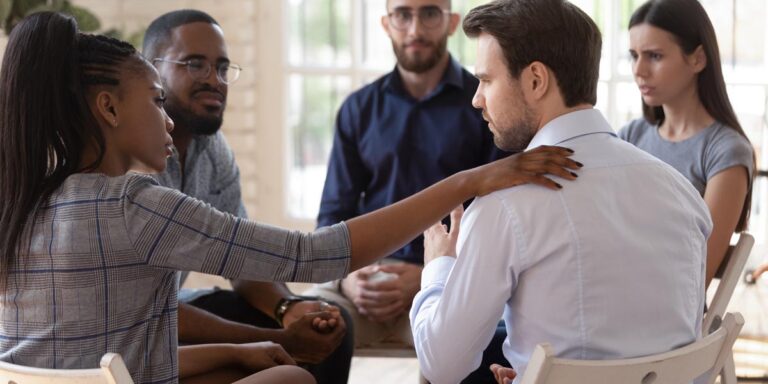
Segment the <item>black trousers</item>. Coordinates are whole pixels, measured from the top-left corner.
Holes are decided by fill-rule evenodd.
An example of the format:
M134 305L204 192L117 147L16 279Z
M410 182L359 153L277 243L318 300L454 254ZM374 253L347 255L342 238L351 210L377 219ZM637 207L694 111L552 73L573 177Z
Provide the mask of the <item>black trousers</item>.
M228 320L253 325L258 327L276 329L281 328L279 324L268 315L253 307L244 299L235 292L228 290L219 290L198 298L188 303L194 306L205 310ZM352 320L343 308L339 307L347 326L347 332L338 348L323 361L317 364L301 365L311 372L319 384L347 384L352 357L354 350L354 336Z

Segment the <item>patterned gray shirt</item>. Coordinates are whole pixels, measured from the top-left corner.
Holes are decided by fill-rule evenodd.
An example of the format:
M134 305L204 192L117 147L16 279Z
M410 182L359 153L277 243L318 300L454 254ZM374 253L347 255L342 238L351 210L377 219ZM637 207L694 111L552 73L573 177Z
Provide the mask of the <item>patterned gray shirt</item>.
M161 185L181 191L185 194L210 204L217 209L244 218L248 218L241 196L239 170L233 153L221 131L211 135L194 135L188 146L185 158L183 171L179 153L174 149L173 155L168 158L166 169L163 173L153 175ZM179 302L190 302L215 290L207 288L204 289L179 289ZM188 276L189 271L182 271L179 275L179 286L181 287Z
M131 174L111 178L101 174L77 174L70 176L46 204L35 223L28 227L19 261L9 272L8 289L0 295L0 360L22 365L51 368L95 368L104 352L121 353L136 383L173 383L178 381L177 346L177 291L176 270L192 270L235 278L284 281L325 281L343 276L349 268L350 243L346 225L342 224L305 234L263 225L217 211L207 204L174 190L158 186L154 179L145 175Z

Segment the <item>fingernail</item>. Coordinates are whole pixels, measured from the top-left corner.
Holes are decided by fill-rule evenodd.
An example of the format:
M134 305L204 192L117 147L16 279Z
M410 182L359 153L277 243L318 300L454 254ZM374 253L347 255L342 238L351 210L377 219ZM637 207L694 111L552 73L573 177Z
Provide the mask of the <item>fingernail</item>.
M555 183L558 188L561 189L563 188L562 185L558 184L560 183Z
M566 148L567 151L571 153L575 153L574 152L572 149L568 148Z
M579 176L574 172L570 172L572 176L577 177Z
M580 167L583 167L583 164L579 162L575 161L577 162L574 163Z

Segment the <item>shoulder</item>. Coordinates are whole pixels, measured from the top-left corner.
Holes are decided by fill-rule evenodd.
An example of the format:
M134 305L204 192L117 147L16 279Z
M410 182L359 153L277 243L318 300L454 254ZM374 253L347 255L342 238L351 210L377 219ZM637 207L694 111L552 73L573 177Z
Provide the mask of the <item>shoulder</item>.
M129 195L141 190L149 188L160 187L160 185L154 177L150 175L132 172L130 172L122 176L108 178L109 182L114 185L119 185L124 190L126 195Z
M203 151L210 161L213 168L218 169L223 166L229 167L235 165L235 155L224 134L220 130L206 139L208 142Z
M632 143L636 143L638 141L643 137L653 132L656 127L643 118L639 118L631 121L619 130L618 135L621 139Z
M344 101L341 108L364 105L384 92L384 88L387 82L389 82L392 76L392 72L389 72L376 79L376 80L361 87L350 94Z
M752 153L752 146L748 139L732 128L720 123L715 123L708 134L708 146L724 150L731 151L747 152Z
M752 173L754 166L754 150L749 140L734 129L719 123L715 123L706 134L704 138L704 151L703 155L707 170L709 175L712 176L722 170L735 165L742 165L746 167L749 173Z

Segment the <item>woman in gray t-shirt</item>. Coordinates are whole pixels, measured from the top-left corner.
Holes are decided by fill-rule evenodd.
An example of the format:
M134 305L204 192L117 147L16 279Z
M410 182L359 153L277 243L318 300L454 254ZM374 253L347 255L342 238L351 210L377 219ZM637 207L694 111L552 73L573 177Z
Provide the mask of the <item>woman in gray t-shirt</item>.
M706 285L710 282L723 260L733 232L745 230L750 208L752 179L755 165L753 149L740 125L727 96L714 29L704 9L697 0L657 0L647 2L635 11L629 23L630 53L633 59L633 74L641 92L644 118L632 121L619 132L619 136L671 165L689 179L701 194L710 209L714 226L708 242L708 257L706 275Z

